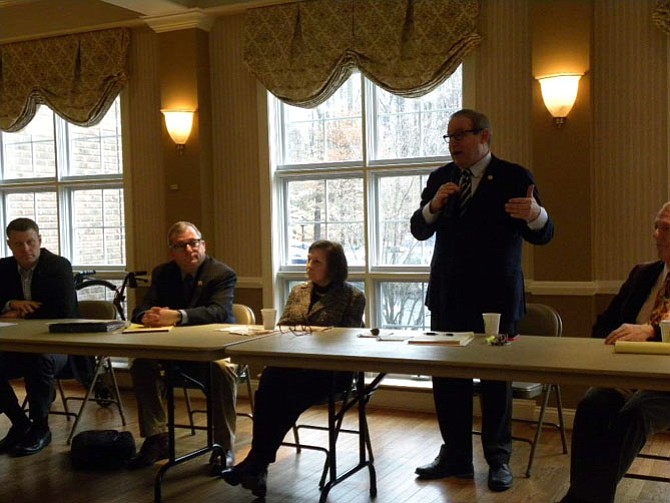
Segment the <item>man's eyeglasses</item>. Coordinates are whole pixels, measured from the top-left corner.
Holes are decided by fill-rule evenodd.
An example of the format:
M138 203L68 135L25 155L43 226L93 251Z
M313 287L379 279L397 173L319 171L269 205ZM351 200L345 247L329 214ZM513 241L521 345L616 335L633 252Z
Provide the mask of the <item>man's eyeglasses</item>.
M187 246L188 246L192 249L198 248L203 241L204 243L204 239L193 239L183 242L171 244L170 248L175 251L185 251Z
M464 139L468 134L478 134L484 129L478 128L480 129L475 129L459 131L451 134L447 134L443 135L443 139L448 143L451 141L460 141Z

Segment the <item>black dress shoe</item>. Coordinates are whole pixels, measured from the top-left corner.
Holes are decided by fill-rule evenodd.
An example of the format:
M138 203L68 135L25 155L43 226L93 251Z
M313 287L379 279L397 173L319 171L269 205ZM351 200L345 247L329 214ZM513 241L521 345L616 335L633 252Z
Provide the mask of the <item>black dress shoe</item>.
M20 426L12 425L8 431L6 435L0 442L0 454L5 453L11 452L18 442L19 443L30 431L31 423L27 422L25 426Z
M513 477L510 469L507 463L495 466L491 466L489 470L488 481L488 486L490 490L499 492L507 490L511 488L513 483Z
M251 491L253 495L260 498L265 498L267 491L266 483L267 479L267 470L260 470L262 471L255 472L243 473L241 477L241 486Z
M418 478L428 480L445 478L451 476L464 479L472 479L474 476L474 470L472 464L457 465L447 462L446 457L446 446L442 445L439 453L432 463L425 465L416 468L415 472L418 476Z
M230 485L235 486L239 485L241 482L242 471L238 465L221 471L221 478Z
M259 468L246 460L236 466L222 471L221 476L227 483L233 486L241 485L246 489L250 490L252 494L260 498L266 497L267 489L266 483L267 479L267 468Z
M10 453L12 456L17 457L32 455L41 451L51 443L52 437L50 430L48 428L40 427L36 427L33 425L29 430L26 435L13 446Z
M147 467L160 460L169 458L169 440L167 432L161 434L153 435L146 438L138 454L129 460L126 465L127 468L132 470Z
M221 476L223 471L234 466L234 453L229 450L224 450L223 453L217 452L213 453L209 460L210 468L210 472L212 476Z

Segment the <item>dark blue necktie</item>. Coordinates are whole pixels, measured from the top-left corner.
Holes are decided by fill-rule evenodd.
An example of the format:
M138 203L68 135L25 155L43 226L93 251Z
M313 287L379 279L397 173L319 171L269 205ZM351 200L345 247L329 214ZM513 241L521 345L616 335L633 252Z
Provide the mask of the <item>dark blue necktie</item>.
M460 189L459 196L459 204L458 215L463 216L471 199L472 195L472 187L471 183L472 173L469 168L462 171L461 176L459 182Z

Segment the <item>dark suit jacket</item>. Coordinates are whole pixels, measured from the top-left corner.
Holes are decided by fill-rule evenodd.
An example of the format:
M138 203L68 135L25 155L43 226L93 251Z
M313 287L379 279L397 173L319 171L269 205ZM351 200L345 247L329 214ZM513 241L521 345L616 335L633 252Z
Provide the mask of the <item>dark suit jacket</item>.
M348 283L344 283L340 286L334 286L310 308L311 297L313 286L311 281L296 286L292 289L278 324L283 325L301 325L351 327L363 327L363 315L365 307L365 297L363 293Z
M76 318L78 314L76 293L74 286L72 267L69 261L63 257L54 254L43 247L40 252L40 256L32 276L31 289L32 300L42 302L40 308L26 317L41 319ZM24 300L22 285L17 263L15 257L7 257L0 260L0 306L4 307L9 300Z
M592 337L603 338L624 323L635 324L639 312L649 295L663 269L664 265L662 261L637 264L632 270L617 294L612 300L606 310L598 316L597 320L592 330ZM654 325L655 335L654 340L661 341L660 326Z
M71 264L66 258L54 254L42 247L39 259L32 276L31 289L32 300L42 302L40 308L25 318L42 319L78 318L77 298L75 289ZM22 285L17 263L15 257L7 257L0 260L0 306L4 307L9 300L24 300ZM68 366L57 375L58 378L75 378L87 387L91 381L95 364L95 358L86 356L68 355Z
M152 273L151 284L150 288L142 302L133 312L132 321L140 324L143 312L155 306L168 307L172 309L184 309L187 313L189 325L196 325L214 323L235 323L232 308L235 287L237 279L235 272L225 264L208 256L201 265L194 279L196 284L189 299L185 296L182 286L183 282L180 269L174 261L157 266Z
M434 223L427 224L421 210L433 197L441 185L449 181L459 182L460 170L453 162L437 169L430 176L422 193L420 207L411 218L411 232L416 239L425 240L435 235L435 244L431 266L430 280L426 303L431 312L433 330L466 330L483 331L482 312L498 312L502 314L501 331L514 332L516 323L525 313L524 281L521 266L522 240L535 244L546 244L553 236L553 225L551 218L541 230L530 230L524 220L511 218L504 210L505 203L512 197L525 197L529 185L535 183L531 172L518 165L493 157L485 171L464 215L459 218L453 207L456 198L452 198ZM539 195L536 189L534 196L541 205Z

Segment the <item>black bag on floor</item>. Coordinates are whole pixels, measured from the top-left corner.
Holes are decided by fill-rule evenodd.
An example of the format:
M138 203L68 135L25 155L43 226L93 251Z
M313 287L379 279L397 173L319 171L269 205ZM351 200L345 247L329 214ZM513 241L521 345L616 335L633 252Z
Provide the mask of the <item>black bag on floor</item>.
M135 440L130 432L121 432L114 430L87 430L74 436L71 446L71 462L74 469L109 470L122 468L129 459L135 455L136 451Z

